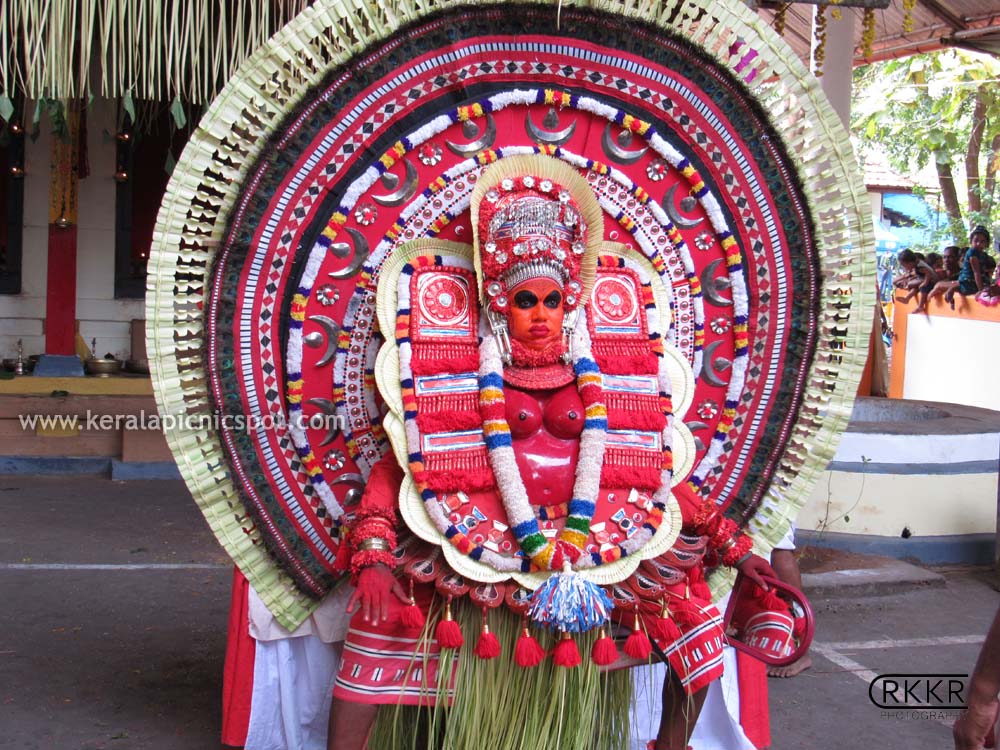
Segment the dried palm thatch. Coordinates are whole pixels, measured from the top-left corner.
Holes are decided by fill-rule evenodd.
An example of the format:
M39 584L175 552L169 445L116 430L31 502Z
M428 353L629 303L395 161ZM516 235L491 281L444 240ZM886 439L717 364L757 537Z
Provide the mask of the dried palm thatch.
M246 59L308 5L308 0L242 0L233 4L219 0L18 0L0 3L0 97L8 101L17 93L31 99L78 99L96 95L167 101L179 99L196 104L209 102Z

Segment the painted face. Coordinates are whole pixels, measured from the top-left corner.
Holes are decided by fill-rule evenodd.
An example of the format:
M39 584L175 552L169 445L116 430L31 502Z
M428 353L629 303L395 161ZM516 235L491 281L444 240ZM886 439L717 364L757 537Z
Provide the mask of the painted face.
M989 239L983 234L978 232L970 236L970 242L972 247L979 250L985 250L989 243Z
M564 314L562 289L551 279L537 278L523 282L510 291L509 295L511 300L510 310L509 329L511 337L528 349L541 351L560 340Z

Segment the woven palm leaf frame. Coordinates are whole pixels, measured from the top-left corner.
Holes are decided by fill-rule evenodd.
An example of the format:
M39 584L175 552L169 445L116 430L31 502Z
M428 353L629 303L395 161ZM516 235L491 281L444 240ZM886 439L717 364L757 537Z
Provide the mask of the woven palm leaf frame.
M467 8L470 13L511 6L507 3L382 2L322 0L299 15L251 57L217 97L193 135L170 181L157 222L148 268L147 335L155 397L162 414L174 416L166 436L182 475L215 535L281 623L292 629L309 615L322 591L307 591L289 575L289 564L275 561L265 534L240 499L250 480L229 459L222 433L208 426L219 409L211 394L212 367L227 366L209 357L204 315L216 264L247 179L259 162L272 154L268 144L290 126L287 119L335 69L432 13ZM812 299L816 338L794 421L790 423L781 454L772 457L770 476L751 512L738 519L753 533L759 552L766 553L781 538L833 454L849 416L866 354L875 290L868 282L872 269L873 228L868 203L848 137L812 75L757 16L736 0L667 0L661 3L619 1L559 4L564 19L576 11L605 13L660 29L709 57L754 99L793 160L806 202L819 267ZM717 593L727 588L726 580L713 581Z

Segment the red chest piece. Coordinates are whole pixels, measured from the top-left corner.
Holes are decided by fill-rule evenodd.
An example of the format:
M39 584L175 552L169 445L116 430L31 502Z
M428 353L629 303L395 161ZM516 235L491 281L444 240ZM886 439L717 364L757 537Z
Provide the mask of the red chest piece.
M584 427L584 408L574 382L559 389L536 391L516 390L508 385L506 389L506 417L511 430L514 453L529 500L533 505L550 506L568 502L572 497L579 447L579 437Z

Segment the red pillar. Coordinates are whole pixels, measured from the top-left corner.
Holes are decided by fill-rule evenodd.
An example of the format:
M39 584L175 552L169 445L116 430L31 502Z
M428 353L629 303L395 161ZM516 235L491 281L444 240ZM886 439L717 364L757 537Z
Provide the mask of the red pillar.
M75 224L63 227L50 223L48 235L48 261L45 336L45 353L55 355L75 355L76 314L77 228Z
M86 151L80 144L81 137L85 138L85 127L81 129L81 116L79 103L67 102L65 114L66 134L53 134L50 150L50 177L47 288L45 334L45 353L51 355L75 355L76 318L77 228L78 181L81 174L81 154L84 164Z

